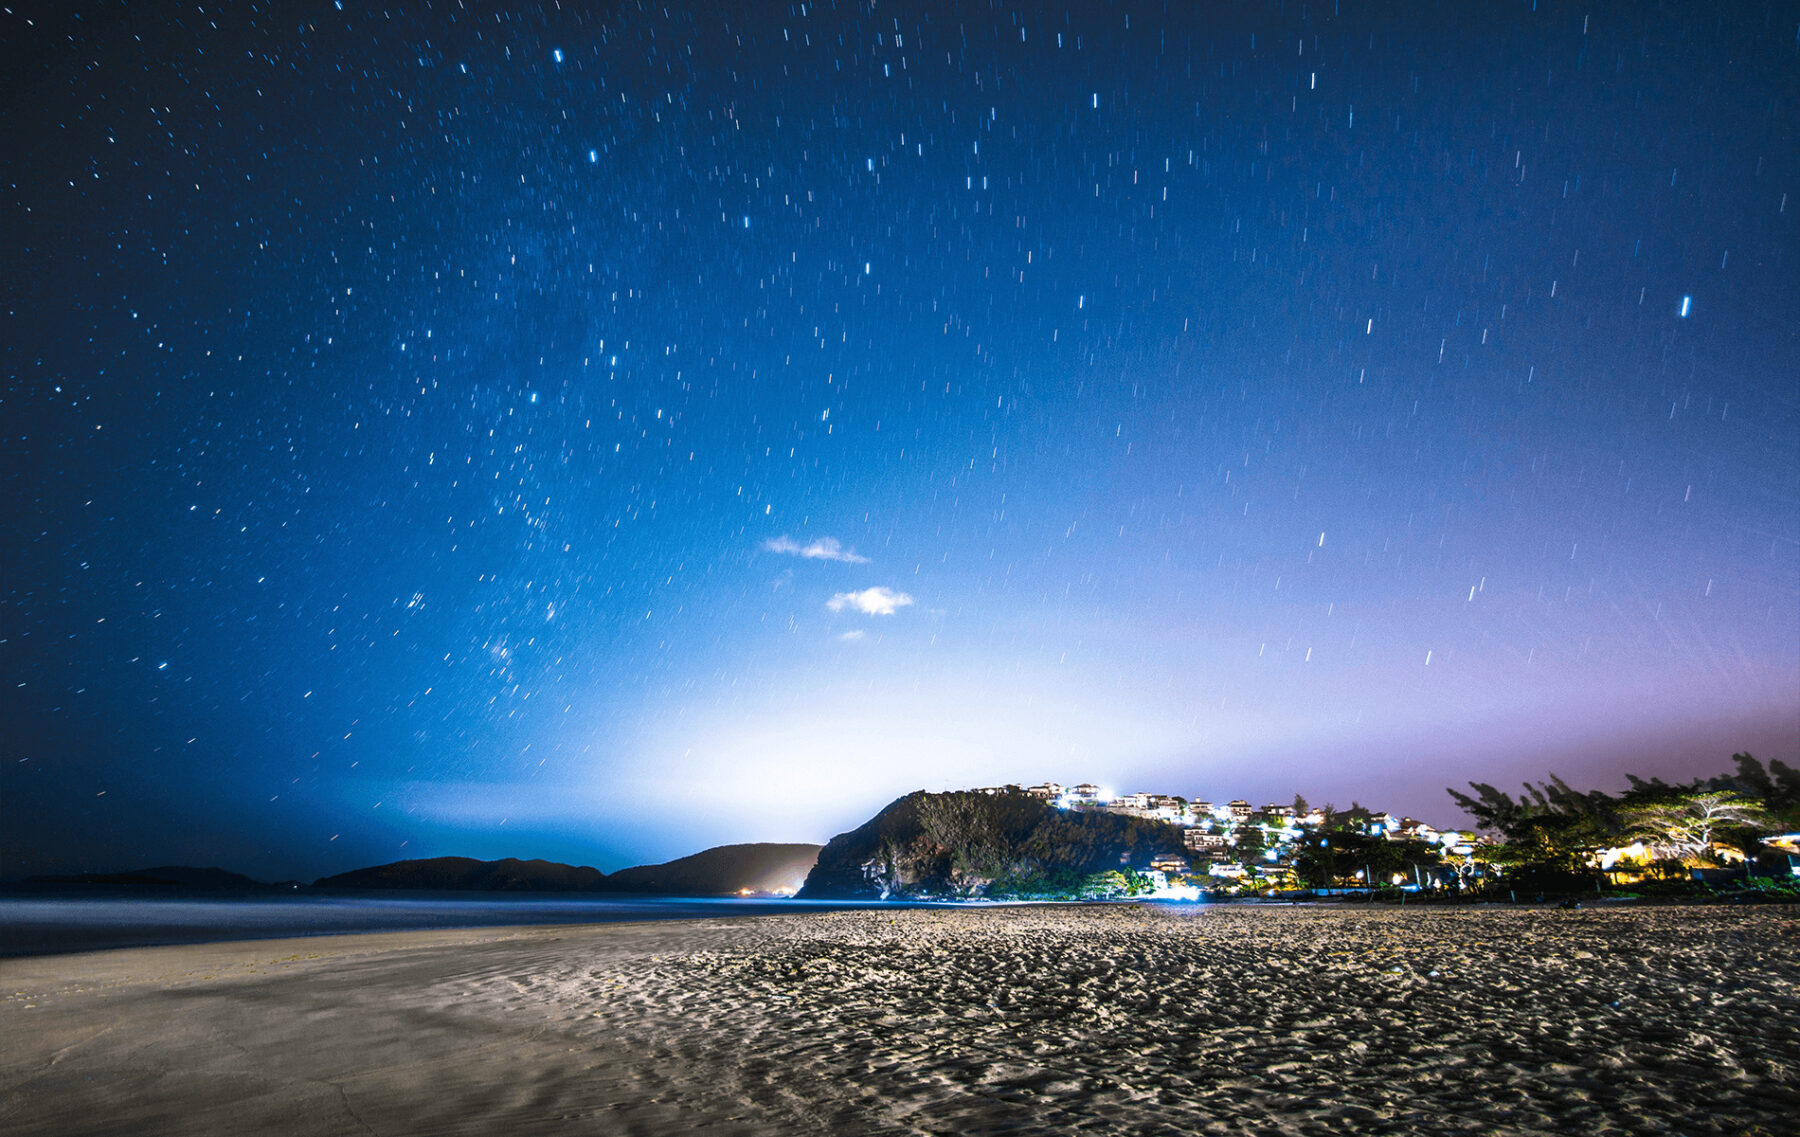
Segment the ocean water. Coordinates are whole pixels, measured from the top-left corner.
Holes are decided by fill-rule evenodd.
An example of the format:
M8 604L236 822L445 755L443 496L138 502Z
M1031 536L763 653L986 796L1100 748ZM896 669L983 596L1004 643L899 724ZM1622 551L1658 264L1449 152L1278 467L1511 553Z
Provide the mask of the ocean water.
M91 892L75 895L0 895L0 957L43 955L128 947L422 929L569 924L782 914L863 907L855 902L819 902L784 899L708 899L567 894L478 894L467 896L439 893L320 893L219 896L143 896L95 895Z

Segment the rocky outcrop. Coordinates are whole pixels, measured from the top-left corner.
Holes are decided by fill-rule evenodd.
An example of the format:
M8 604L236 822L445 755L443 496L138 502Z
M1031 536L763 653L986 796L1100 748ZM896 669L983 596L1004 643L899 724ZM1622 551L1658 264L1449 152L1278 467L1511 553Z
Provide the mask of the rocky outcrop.
M895 801L858 829L834 837L822 851L799 896L808 899L894 899L940 897L1057 897L1080 894L1083 881L1092 875L1145 866L1155 854L1182 851L1181 830L1166 823L1097 811L1062 810L1015 789L1000 793L961 792L938 794L918 792Z
M928 795L921 791L894 801L856 830L833 837L822 850L799 895L804 899L883 899L907 894L931 881L947 879L950 866L949 851L926 839L919 817L918 802Z

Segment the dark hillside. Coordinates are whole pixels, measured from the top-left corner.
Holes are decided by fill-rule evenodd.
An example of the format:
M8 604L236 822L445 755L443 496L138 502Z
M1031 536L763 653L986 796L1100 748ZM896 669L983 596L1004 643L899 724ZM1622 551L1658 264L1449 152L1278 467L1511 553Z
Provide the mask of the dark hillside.
M622 869L607 878L606 889L674 896L709 896L736 895L745 892L764 894L795 891L803 884L822 847L815 844L754 843L720 846L666 863Z
M523 861L512 858L496 861L481 861L460 856L401 861L352 871L314 881L314 888L533 892L541 891L572 892L605 890L607 878L596 869L538 860Z

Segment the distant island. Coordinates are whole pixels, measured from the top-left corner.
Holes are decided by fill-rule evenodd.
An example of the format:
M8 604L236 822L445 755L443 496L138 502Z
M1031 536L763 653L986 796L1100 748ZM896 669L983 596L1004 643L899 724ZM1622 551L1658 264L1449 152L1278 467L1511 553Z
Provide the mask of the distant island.
M540 860L520 860L515 858L487 861L455 856L405 860L353 870L313 881L314 889L376 890L531 892L595 892L605 890L607 877L597 869Z

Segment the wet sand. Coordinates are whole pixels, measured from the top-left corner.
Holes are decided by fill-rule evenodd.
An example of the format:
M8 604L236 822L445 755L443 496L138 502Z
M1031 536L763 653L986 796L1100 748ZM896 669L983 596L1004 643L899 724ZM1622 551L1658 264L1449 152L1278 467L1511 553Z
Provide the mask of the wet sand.
M747 919L428 932L145 949L0 962L0 1134L233 1134L614 1133L805 1134L1546 1133L1789 1134L1800 1110L1800 913L1791 909L1419 910L1093 906L848 912Z

